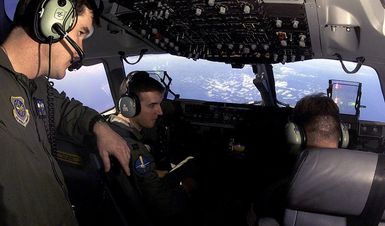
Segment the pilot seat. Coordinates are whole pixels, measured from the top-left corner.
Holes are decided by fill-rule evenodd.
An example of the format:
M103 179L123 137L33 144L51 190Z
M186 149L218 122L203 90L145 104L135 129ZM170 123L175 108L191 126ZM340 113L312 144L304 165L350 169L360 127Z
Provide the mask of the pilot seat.
M385 156L381 154L343 149L313 149L302 152L300 156L289 187L287 205L284 218L284 225L289 226L327 226L331 225L336 226L347 226L351 225L355 226L359 225L364 226L385 225L384 209L385 207Z

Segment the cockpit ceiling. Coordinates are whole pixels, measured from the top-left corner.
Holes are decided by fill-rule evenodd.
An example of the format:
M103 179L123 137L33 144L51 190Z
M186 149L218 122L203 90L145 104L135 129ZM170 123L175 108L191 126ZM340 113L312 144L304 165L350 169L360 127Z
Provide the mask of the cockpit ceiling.
M119 20L138 34L171 54L194 59L205 59L235 64L262 63L284 63L311 59L313 55L304 3L300 1L290 1L294 3L282 3L282 1L244 0L240 1L234 0L132 0L114 0L119 4L129 9L115 13Z

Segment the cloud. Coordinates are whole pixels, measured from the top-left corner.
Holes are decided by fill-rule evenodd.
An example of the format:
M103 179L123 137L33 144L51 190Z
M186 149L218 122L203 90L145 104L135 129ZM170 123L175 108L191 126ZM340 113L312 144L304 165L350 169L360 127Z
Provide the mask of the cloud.
M275 82L276 88L286 88L288 84L288 82L286 81L280 80L278 80Z

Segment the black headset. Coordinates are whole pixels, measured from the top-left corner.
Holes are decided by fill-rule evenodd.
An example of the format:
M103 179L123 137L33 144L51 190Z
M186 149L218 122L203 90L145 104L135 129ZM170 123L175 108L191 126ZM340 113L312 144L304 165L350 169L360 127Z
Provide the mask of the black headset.
M300 126L294 122L290 119L288 119L290 120L286 123L285 128L286 139L289 145L292 153L297 153L305 148L307 143L307 139L305 129ZM347 148L349 143L349 137L348 126L343 123L340 123L340 127L341 129L340 133L339 144L338 143L339 148Z
M141 105L139 97L133 92L132 91L132 83L139 77L144 76L149 77L148 73L144 71L133 71L128 74L127 77L122 85L121 90L126 90L124 94L120 97L118 104L118 109L120 113L124 116L128 118L131 118L136 116L140 113L141 109Z

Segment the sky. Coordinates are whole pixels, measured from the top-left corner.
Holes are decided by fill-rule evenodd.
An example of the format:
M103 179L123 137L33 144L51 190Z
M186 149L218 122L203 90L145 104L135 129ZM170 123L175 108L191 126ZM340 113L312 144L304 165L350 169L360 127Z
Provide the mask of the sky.
M15 0L4 0L4 2L7 14L12 20L14 13L14 12L16 8L17 2L19 1Z

